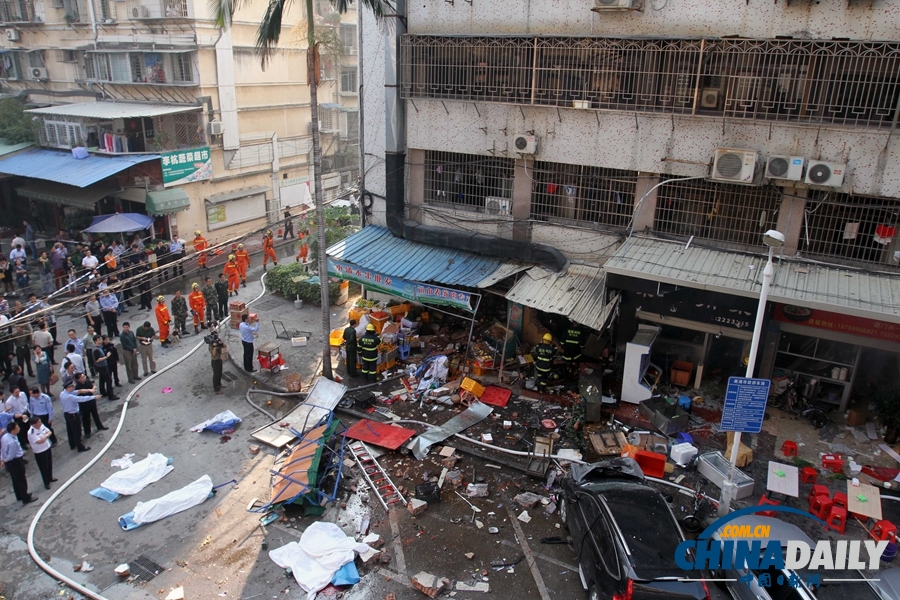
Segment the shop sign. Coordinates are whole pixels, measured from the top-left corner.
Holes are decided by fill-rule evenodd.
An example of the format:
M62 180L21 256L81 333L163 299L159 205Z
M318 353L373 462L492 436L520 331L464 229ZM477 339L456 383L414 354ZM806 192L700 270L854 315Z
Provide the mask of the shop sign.
M212 178L211 155L209 147L160 153L164 186L168 187L197 181L208 180Z
M355 281L373 289L402 298L419 302L440 305L453 306L472 312L470 293L448 288L415 282L383 274L372 270L329 258L328 263L328 270L330 275L343 279Z
M900 342L900 324L890 323L862 317L836 313L791 305L776 303L774 312L773 319L782 322L795 323L810 327L834 331L871 338L896 342Z
M642 311L704 323L746 331L752 331L755 320L756 301L735 296L722 295L688 289L681 289L668 292L663 296L642 292L631 292L634 298L633 302L640 306Z
M524 309L523 305L510 301L508 302L509 320L509 329L521 336L522 334L522 330L524 313Z

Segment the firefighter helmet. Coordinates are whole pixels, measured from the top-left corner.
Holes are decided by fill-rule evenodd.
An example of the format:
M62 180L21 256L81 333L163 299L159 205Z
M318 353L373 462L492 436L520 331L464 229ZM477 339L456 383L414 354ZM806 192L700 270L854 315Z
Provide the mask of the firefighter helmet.
M195 282L193 283L192 284L192 289L199 289L200 287L199 283Z
M368 323L366 327L366 331L375 331L375 327L372 323Z
M228 258L229 261L231 261L235 260L235 256L234 254L230 254Z
M165 301L165 297L163 295L159 295L157 298L157 302L160 303L166 302Z
M268 229L266 233L267 236L272 237L273 235L273 233L271 229Z
M195 230L195 236L200 237L201 235L201 230Z
M543 341L548 342L552 342L553 339L551 334L549 333L545 333L543 336Z
M240 242L237 246L238 249L243 249L244 247L245 246L241 243Z

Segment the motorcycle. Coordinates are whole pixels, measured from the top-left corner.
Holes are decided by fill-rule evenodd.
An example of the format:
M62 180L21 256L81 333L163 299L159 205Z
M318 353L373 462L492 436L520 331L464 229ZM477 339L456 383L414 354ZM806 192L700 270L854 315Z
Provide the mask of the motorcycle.
M807 418L813 426L817 429L824 427L830 420L824 410L815 405L811 400L798 391L796 381L791 380L782 392L769 398L768 403L769 407L781 409L792 414Z

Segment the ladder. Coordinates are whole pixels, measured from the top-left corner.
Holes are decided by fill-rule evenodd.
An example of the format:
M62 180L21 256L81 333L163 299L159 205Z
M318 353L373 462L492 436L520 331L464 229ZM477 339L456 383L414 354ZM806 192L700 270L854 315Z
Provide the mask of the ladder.
M381 504L387 512L398 504L406 505L406 500L362 441L356 441L348 445L349 450L360 467L366 480L377 495Z

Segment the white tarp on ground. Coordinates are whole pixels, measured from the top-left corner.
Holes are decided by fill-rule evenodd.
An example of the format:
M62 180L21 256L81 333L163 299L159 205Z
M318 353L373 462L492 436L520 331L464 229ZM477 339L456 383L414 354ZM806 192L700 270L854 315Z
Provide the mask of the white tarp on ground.
M229 409L203 422L190 428L191 432L199 433L205 430L210 430L218 434L229 433L233 431L236 424L243 421Z
M344 565L354 560L356 553L363 553L372 550L368 545L359 543L346 535L335 523L313 522L303 533L299 542L293 542L269 552L270 559L282 568L290 568L298 584L308 593L307 600L313 600L317 592L326 587L332 580L336 572Z
M168 465L168 458L158 453L154 453L135 463L129 467L112 475L101 484L102 487L122 495L135 495L149 485L159 480L173 470L172 466Z
M211 479L207 474L197 480L180 489L171 492L159 498L146 502L138 502L133 512L133 521L138 524L145 524L159 520L180 512L197 505L206 500L212 491L213 485Z

